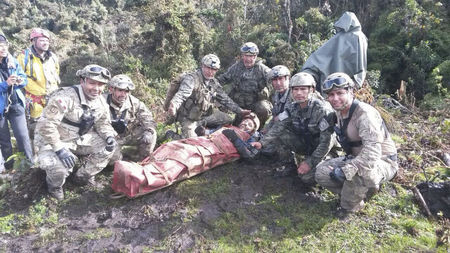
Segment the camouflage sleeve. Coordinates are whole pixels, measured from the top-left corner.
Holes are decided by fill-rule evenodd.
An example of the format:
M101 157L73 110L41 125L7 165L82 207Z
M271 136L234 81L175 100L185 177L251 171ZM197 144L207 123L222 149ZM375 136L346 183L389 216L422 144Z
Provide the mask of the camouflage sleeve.
M242 109L225 93L220 85L219 84L216 88L216 91L215 98L218 102L232 111L237 114L241 113Z
M271 70L269 67L263 64L262 63L263 68L263 72L265 83L266 81L266 86L268 87L272 86L269 83L270 79L269 81L269 74Z
M145 104L140 101L138 101L137 110L137 118L139 122L142 126L144 131L148 131L155 135L156 132L156 123L153 118L153 114L150 111Z
M195 78L191 75L188 74L184 76L182 81L178 90L172 99L171 102L174 106L177 111L183 103L192 93L195 86Z
M273 145L278 142L280 137L285 131L286 128L287 130L292 123L292 121L290 117L290 113L286 110L279 114L279 120L275 122L274 123L272 127L270 128L267 134L265 134L261 141L260 141L263 147L265 146L269 146Z
M64 96L56 97L58 96L53 96L49 101L46 107L44 108L42 116L37 123L35 131L40 134L45 144L51 145L53 150L57 151L65 147L64 143L61 140L58 128L68 109L73 107L73 102L70 97Z
M360 127L358 127L358 133L361 138L362 142L362 148L359 154L355 158L350 160L342 169L347 179L347 180L351 180L356 173L362 176L366 174L371 170L376 169L375 163L381 158L382 154L381 143L383 139L382 122L381 116L377 113L372 113L368 112L361 115L357 120L356 125Z
M218 76L217 79L220 83L220 84L224 85L230 83L232 80L233 75L235 66L237 64L233 64L232 66L228 68L226 72Z
M320 132L319 143L318 145L311 155L311 156L307 157L305 161L311 168L316 168L317 164L321 162L331 149L334 143L332 138L335 137L333 127L335 123L335 114L331 111L323 110L315 117L319 117L318 126Z
M106 140L107 137L111 136L115 137L118 133L112 128L111 123L110 113L107 106L106 102L102 102L105 104L102 108L104 108L103 112L102 112L100 117L95 121L94 126L94 127L96 131L102 138Z
M259 65L258 63L259 70L261 74L260 75L259 84L258 84L260 91L259 89L258 99L261 100L270 100L270 98L273 94L274 91L272 86L269 81L269 74L271 69L265 65L261 63Z

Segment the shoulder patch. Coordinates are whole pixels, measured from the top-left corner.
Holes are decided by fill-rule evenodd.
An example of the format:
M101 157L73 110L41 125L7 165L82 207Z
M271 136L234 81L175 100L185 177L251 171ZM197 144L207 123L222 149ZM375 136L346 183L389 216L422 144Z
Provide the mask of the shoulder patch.
M320 121L318 126L321 132L327 130L330 126L328 122L325 118L322 118Z
M281 121L282 121L288 118L289 118L289 113L286 111L284 111L277 116L280 122Z

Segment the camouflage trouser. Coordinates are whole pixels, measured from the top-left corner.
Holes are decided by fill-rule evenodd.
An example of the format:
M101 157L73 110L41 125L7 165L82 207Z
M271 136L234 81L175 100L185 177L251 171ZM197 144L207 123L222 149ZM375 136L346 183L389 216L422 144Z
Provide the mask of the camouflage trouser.
M185 118L180 121L181 125L182 137L185 138L196 137L195 129L200 125L204 126L208 128L215 128L223 125L230 124L234 121L233 120L232 117L228 114L224 112L218 110L214 110L212 114L209 115L202 118L201 120L195 121Z
M262 101L258 101L251 105L242 107L243 109L247 109L250 110L255 113L260 121L261 124L259 129L263 129L265 122L269 119L272 114L272 109L273 107L271 103L267 100L260 100ZM235 122L236 125L241 122L242 119L240 115L237 115Z
M70 151L78 157L75 168L77 168L75 176L80 179L86 181L100 172L106 167L114 152L109 152L105 150L106 142L97 134L90 134L88 140L67 143L67 146L77 147L75 150L70 149ZM40 168L46 171L46 180L49 188L54 188L63 186L67 177L72 173L73 168L66 168L53 150L46 148L39 150L38 161Z
M276 155L280 161L287 161L292 160L291 152L301 155L307 155L307 147L314 145L309 143L308 144L303 142L305 141L296 134L291 131L286 129L277 139L273 139L269 142L265 143L264 150L263 152ZM316 169L314 166L308 173L304 174L299 174L300 180L306 184L315 184L315 173Z
M128 136L122 137L115 137L118 143L118 147L116 148L114 153L110 161L110 164L113 164L115 161L122 160L123 155L137 161L140 161L151 154L155 148L157 137L156 133L152 136L153 138L151 143L147 144L142 142L140 139L144 132L144 129L140 128L133 128ZM138 148L136 149L124 149L124 146L130 146Z
M368 190L371 188L377 188L382 183L391 180L395 175L398 169L398 164L386 157L376 162L375 167L367 176L363 177L357 174L353 177L351 181L345 180L344 184L340 185L331 179L329 175L333 167L337 166L341 167L348 163L348 160L344 161L345 157L340 157L321 162L318 164L315 176L317 183L335 193L336 194L340 194L340 204L342 208L354 212L360 210L364 205L364 199Z

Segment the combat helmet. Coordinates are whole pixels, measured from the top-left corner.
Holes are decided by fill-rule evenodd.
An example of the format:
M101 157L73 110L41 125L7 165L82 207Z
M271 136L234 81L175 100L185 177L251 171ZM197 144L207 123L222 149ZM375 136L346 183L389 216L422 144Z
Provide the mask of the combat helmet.
M352 79L345 73L341 72L337 72L331 74L327 77L322 85L322 90L325 94L326 93L330 92L334 87L337 88L353 88L355 85Z
M278 66L274 66L269 73L269 78L270 80L276 78L286 76L290 76L290 72L288 68L286 66L282 65L276 65Z
M220 67L220 60L216 55L212 54L208 54L203 57L201 63L202 61L202 64L210 68L218 70Z
M111 78L111 79L108 83L109 86L113 88L116 88L124 90L128 90L130 91L135 89L135 86L133 82L127 75L123 74L119 74Z
M304 72L300 72L292 76L290 83L290 88L301 86L307 86L315 88L316 86L316 82L314 78L311 74Z
M251 42L245 42L240 49L241 54L244 54L257 55L259 52L258 46L255 43Z
M100 82L104 83L108 83L111 78L111 75L108 69L105 68L95 64L90 64L81 69L76 72L76 76L83 78L87 78Z

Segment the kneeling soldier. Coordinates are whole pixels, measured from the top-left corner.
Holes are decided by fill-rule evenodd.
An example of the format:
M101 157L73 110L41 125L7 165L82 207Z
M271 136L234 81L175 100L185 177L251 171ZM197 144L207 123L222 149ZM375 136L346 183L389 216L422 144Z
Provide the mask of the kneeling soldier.
M287 106L283 113L278 115L278 119L269 131L262 139L260 143L252 144L257 148L262 148L262 153L276 154L278 152L280 161L286 161L286 164L275 171L274 177L285 176L297 171L302 181L307 185L315 185L314 177L316 165L324 159L334 144L333 137L333 126L335 121L335 117L332 108L327 102L320 99L314 95L316 82L313 77L309 74L301 72L294 75L291 80L290 87L293 102ZM305 155L306 159L297 166L293 157L285 157L292 152Z
M372 191L377 191L381 183L393 179L398 169L396 147L378 111L373 107L354 98L353 89L355 85L353 81L347 74L338 72L329 75L322 85L322 91L327 94L327 98L336 112L337 116L337 125L335 129L339 141L347 156L328 160L318 165L315 177L319 184L333 192L340 195L340 207L337 213L339 218L344 218L350 213L359 211L363 207L366 194Z
M116 134L110 123L108 108L101 94L105 84L111 79L110 72L106 69L97 65L88 65L82 69L77 71L76 75L80 77L80 84L61 89L52 95L37 124L35 134L35 141L38 151L37 155L40 168L46 171L46 180L49 193L58 200L62 200L64 196L62 187L67 177L76 169L74 181L78 183L95 185L94 177L107 165L113 154L116 144L115 138Z
M156 133L155 128L156 124L151 113L145 104L135 97L130 94L130 91L134 90L135 86L130 78L126 75L121 74L113 77L108 84L109 84L109 94L105 95L106 100L109 107L110 114L113 127L118 134L116 138L120 147L117 148L111 162L114 162L122 159L122 153L121 148L125 145L137 146L138 150L138 155L137 160L141 160L152 153L156 143Z

